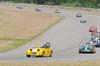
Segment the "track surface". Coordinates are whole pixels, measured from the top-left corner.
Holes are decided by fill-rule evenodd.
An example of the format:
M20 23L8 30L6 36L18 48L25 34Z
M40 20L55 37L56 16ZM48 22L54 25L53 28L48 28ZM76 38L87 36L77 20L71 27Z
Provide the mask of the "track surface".
M54 52L53 57L49 58L48 57L40 58L28 58L25 56L25 52L27 48L31 48L33 47L35 43L34 40L30 42L24 46L21 47L7 52L1 53L0 54L0 61L9 61L7 60L16 61L36 61L45 60L43 61L50 60L88 60L100 58L100 49L98 48L96 49L96 53L94 54L79 54L78 51L80 44L81 46L81 41L83 41L87 40L90 36L89 32L88 31L89 26L93 26L94 25L98 27L100 31L100 16L91 15L83 14L83 17L81 18L85 18L87 21L87 23L83 24L80 23L80 18L74 17L77 15L74 13L70 14L62 12L62 13L56 15L59 15L64 16L64 19L62 20L58 23L52 27L42 35L36 39L39 40L42 42L49 41L51 44L52 49L53 47ZM52 11L45 9L43 10L45 11L41 11L48 14L57 14Z

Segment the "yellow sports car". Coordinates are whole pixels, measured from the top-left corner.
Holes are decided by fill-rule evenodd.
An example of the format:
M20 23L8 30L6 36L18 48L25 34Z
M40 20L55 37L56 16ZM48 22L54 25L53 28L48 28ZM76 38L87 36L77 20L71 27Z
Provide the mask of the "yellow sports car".
M47 41L47 43L42 46L43 47L38 48L34 48L30 49L31 48L27 49L26 54L27 57L35 56L36 57L51 57L53 52L53 51L50 47L50 45Z

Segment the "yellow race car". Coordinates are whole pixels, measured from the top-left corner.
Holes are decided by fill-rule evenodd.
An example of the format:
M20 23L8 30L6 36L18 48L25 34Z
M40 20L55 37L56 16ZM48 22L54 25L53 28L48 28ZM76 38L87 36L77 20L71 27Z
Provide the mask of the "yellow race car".
M41 47L39 48L35 48L29 49L31 48L27 49L26 54L27 57L35 56L36 57L52 57L53 50L50 48L50 44L49 43L45 44Z

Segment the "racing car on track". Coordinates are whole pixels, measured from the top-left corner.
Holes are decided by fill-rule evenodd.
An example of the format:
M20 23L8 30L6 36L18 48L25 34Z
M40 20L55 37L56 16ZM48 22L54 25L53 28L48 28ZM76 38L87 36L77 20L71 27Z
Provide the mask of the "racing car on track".
M95 37L100 38L100 32L96 32L95 35Z
M100 32L99 32L97 33L96 33L93 40L91 41L95 42L95 46L98 47L100 47Z
M55 10L55 13L62 13L58 10Z
M23 7L21 6L16 6L17 9L23 9Z
M89 27L89 32L95 32L96 34L97 30L97 27Z
M82 19L81 18L80 23L87 23L87 20L86 19Z
M52 57L53 51L51 47L50 49L50 43L46 42L46 44L45 44L39 48L28 48L26 52L26 56L29 57L33 56L38 57Z
M86 43L85 45L81 45L79 49L79 53L95 53L96 51L96 47L95 46L90 44L91 43Z
M35 11L41 11L41 9L37 8L35 8Z
M78 13L80 14L76 14L76 17L82 17L82 14Z

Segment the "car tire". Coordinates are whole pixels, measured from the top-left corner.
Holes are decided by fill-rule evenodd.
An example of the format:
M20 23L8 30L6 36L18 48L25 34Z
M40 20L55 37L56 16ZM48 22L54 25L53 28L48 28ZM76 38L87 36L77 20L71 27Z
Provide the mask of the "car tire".
M27 55L27 57L32 57L29 55Z
M52 50L49 57L52 57L53 52Z
M80 54L83 52L79 51L79 55Z
M96 53L96 51L92 52L95 53Z
M96 50L94 49L93 53L96 53Z

